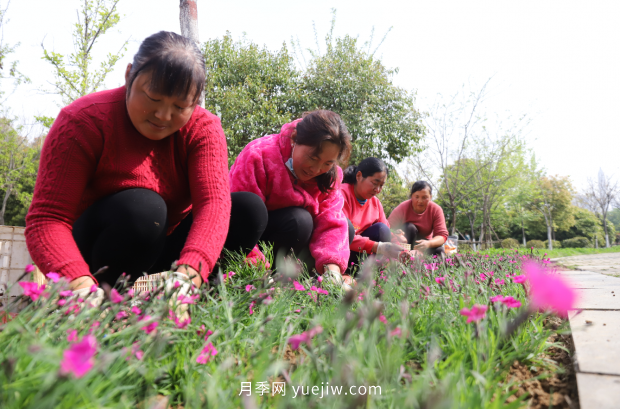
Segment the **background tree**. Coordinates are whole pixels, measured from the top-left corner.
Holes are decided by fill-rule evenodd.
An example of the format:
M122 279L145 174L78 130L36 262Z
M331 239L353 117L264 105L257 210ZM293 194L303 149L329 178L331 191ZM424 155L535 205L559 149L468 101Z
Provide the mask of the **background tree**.
M605 243L606 247L610 247L610 243L608 227L608 214L612 205L620 194L620 187L617 181L613 181L611 176L606 175L600 168L597 180L588 178L587 182L587 186L580 198L581 202L601 219L603 226Z
M115 54L108 53L106 57L100 64L99 69L92 69L94 47L98 40L109 30L118 24L121 18L117 10L117 5L120 0L83 0L81 8L78 12L78 22L74 25L73 38L74 52L69 54L67 58L62 54L46 49L43 43L41 45L43 49L43 59L52 65L55 77L52 90L47 92L61 95L63 105L67 105L80 97L99 90L103 85L107 74L111 72L118 61L124 54L126 50L127 40ZM42 116L35 118L46 127L50 127L54 118Z
M549 250L553 249L552 241L555 240L555 229L567 230L574 225L575 221L573 213L575 208L571 204L575 196L574 188L568 177L555 176L541 177L537 183L537 194L531 206L543 215L547 229L547 237Z

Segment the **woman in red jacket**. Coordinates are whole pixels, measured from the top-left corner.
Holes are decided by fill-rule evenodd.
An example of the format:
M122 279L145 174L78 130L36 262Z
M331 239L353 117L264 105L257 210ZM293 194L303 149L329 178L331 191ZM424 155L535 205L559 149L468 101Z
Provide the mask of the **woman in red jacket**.
M404 202L399 205L393 210L388 219L392 227L402 229L407 240L407 242L413 245L413 249L425 254L436 255L440 256L445 254L442 246L447 239L448 233L442 208L432 201L432 188L429 183L422 181L417 181L412 186L410 195L411 199Z
M56 272L68 280L72 289L86 291L99 280L113 285L123 271L136 278L143 272L159 272L169 270L172 263L177 260L178 273L191 276L198 287L212 270L227 238L231 205L228 177L226 141L219 118L199 106L205 80L205 63L201 52L194 42L177 34L163 31L146 38L125 73L125 86L84 96L61 110L45 141L32 203L26 221L26 241L31 256L43 273ZM253 243L232 243L230 248L251 248ZM101 267L109 267L102 274L92 277Z
M350 254L349 265L358 264L360 255L364 253L368 255L373 254L384 255L390 258L396 258L403 249L399 246L391 242L393 237L381 203L376 195L380 193L388 175L388 168L381 159L370 157L363 160L356 166L349 166L345 172L341 189L344 199L343 213L351 222L355 230L355 237L350 246Z

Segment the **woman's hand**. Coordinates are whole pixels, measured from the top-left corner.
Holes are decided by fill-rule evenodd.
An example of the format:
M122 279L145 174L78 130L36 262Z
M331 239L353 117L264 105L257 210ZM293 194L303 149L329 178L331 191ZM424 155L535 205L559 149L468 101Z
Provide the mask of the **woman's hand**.
M430 241L428 240L419 240L415 242L419 244L416 245L414 246L414 250L415 250L419 251L423 253L430 248L431 248Z
M338 265L334 264L329 264L325 265L325 271L329 270L334 271L340 273L341 273L340 267Z
M94 284L95 286L95 282L91 276L82 276L70 281L69 286L70 290L77 290L86 288L90 289Z
M403 231L400 229L399 229L392 233L392 238L393 238L392 242L396 241L397 242L404 244L407 244L407 240L405 236Z
M183 265L179 267L178 267L176 271L178 273L184 274L188 276L196 287L198 288L202 285L203 281L201 276L196 270L191 267L187 265Z

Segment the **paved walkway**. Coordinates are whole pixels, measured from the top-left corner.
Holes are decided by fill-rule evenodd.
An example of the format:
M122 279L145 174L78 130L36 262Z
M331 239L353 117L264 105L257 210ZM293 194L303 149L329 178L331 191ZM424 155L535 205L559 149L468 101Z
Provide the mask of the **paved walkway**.
M597 255L568 257L558 260L559 264L574 266L580 270L566 271L562 272L580 292L577 309L568 314L576 352L575 357L575 364L581 409L595 409L620 408L620 278L608 274L620 275L620 253L610 253Z

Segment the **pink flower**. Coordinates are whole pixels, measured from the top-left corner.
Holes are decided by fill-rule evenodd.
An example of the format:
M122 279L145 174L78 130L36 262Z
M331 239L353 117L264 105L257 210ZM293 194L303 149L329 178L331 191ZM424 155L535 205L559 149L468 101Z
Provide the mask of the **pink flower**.
M435 280L438 284L443 284L445 280L445 277L436 277Z
M402 335L402 329L401 331L400 327L396 327L395 329L390 332L390 336L396 336L401 337Z
M77 340L77 330L74 330L71 329L67 330L67 340L68 342L72 342Z
M213 345L212 343L208 343L203 349L199 355L196 360L197 363L202 364L206 364L210 358L211 357L217 355L218 351L217 350Z
M91 335L86 335L81 342L72 344L63 354L63 359L60 365L60 370L61 374L65 375L72 373L76 378L80 378L86 374L94 365L94 356L97 350L97 342L95 337Z
M60 276L59 274L54 272L51 272L47 274L46 277L51 280L55 283L59 283L58 282L60 278Z
M143 351L139 350L138 350L134 352L135 356L138 360L142 360L144 353Z
M387 324L387 320L385 316L383 314L379 316L379 320L384 324Z
M59 299L61 300L58 300L57 304L62 307L63 306L66 304L67 300L63 299Z
M481 280L485 280L486 278L485 274L484 273L480 273L480 278Z
M236 273L232 271L229 272L223 275L224 280L225 282L228 278L232 278L232 276L236 275Z
M496 279L495 282L495 284L499 285L503 285L505 282L505 280L503 279Z
M531 308L539 310L551 310L563 317L567 317L567 311L573 308L577 297L576 291L567 284L566 281L559 276L546 273L538 264L531 262L526 262L524 266L525 273L530 284L530 288Z
M507 296L502 300L501 301L506 307L511 308L518 308L522 306L521 302L515 299L511 296Z
M20 282L18 283L23 289L23 291L25 296L29 296L33 300L31 301L36 301L41 295L45 288L45 284L40 286L36 283L32 282Z
M117 304L115 303L120 303L123 301L123 297L120 295L116 289L112 289L110 294L111 302Z
M490 301L493 302L502 302L504 298L502 295L495 295L497 296L490 297Z
M204 332L206 328L204 324L197 330L197 335L201 336Z
M438 270L439 266L439 263L431 263L429 264L424 264L424 267L429 270L434 271L434 270Z
M73 295L73 292L70 290L67 290L59 292L59 295L62 297L69 297Z
M312 338L323 331L323 329L320 325L310 330L301 334L294 335L289 338L288 342L291 346L291 350L297 350L301 343L305 343L310 346Z
M293 312L300 313L301 311L301 309L298 309Z
M90 293L94 293L97 292L98 288L96 284L93 284L90 289Z
M316 292L317 291L320 294L328 295L328 291L321 288L317 288Z
M246 292L250 292L252 290L256 289L255 286L248 284L245 288Z
M298 281L294 281L293 285L294 285L295 290L300 291L305 291L305 289Z
M488 307L487 305L481 305L475 304L471 309L463 308L460 312L461 315L468 317L467 322L468 323L474 322L478 322L484 318L486 314Z
M24 270L25 273L30 273L34 271L35 270L35 266L31 264L30 264L26 265L26 266Z
M249 306L249 315L252 315L254 313L253 308L256 304L256 302L254 301L252 301Z
M318 280L320 283L323 281L323 277L321 276L320 277L319 275Z
M492 271L490 271L486 273L487 277L491 277L494 276L494 272Z
M180 287L180 285L181 285L179 281L175 281L173 287L176 288Z
M206 333L204 340L207 341L210 336L211 334L212 336L213 332L212 330L208 330Z
M131 312L137 315L140 315L142 312L142 310L136 306L134 306L131 308Z
M123 319L128 317L128 313L124 311L119 311L121 312L118 312L115 318L118 320Z
M201 296L198 294L186 296L182 294L180 294L177 298L177 302L180 304L195 304L195 300L199 298Z
M516 275L512 277L514 283L518 283L521 284L526 282L526 277L523 275Z
M155 331L158 325L158 321L155 321L141 328L143 330L148 334L149 334ZM152 317L148 315L146 315L139 320L141 321L147 321L151 319Z

